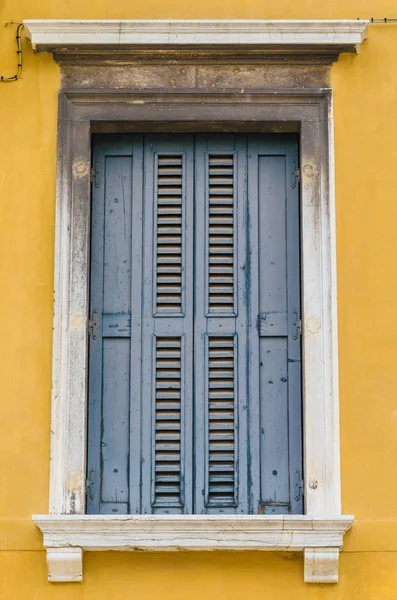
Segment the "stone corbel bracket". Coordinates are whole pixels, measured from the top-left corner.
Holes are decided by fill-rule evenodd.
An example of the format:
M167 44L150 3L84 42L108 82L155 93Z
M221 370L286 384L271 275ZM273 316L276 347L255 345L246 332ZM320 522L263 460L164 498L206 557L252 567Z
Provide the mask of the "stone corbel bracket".
M50 582L78 582L83 580L83 551L132 551L136 550L153 551L177 550L192 551L218 550L239 551L259 550L276 551L304 551L304 582L333 583L338 581L338 559L345 532L352 526L353 516L343 516L322 518L306 516L256 516L158 515L154 516L36 515L32 518L44 536L44 545L47 550L48 576Z

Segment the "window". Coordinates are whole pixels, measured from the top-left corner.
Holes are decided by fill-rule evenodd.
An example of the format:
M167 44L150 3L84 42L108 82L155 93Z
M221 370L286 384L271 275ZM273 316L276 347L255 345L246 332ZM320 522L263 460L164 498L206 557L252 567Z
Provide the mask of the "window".
M338 578L338 557L345 531L351 526L354 517L341 514L339 454L339 411L338 384L332 92L328 87L330 79L329 66L343 51L356 53L366 36L368 21L118 21L24 21L26 31L36 51L50 51L61 66L58 129L57 223L55 241L55 291L51 435L50 514L32 516L43 533L50 581L82 581L82 550L217 549L304 550L304 577L307 582L336 582ZM91 161L91 133L107 131L193 131L198 131L281 132L299 133L301 176L301 289L303 325L302 354L304 489L304 515L143 514L128 516L122 514L86 515L86 488L91 488L91 479L86 480L87 454L86 436L88 355L87 332L89 313L90 172L97 172ZM99 314L92 313L92 330L102 327ZM267 319L260 319L267 342L268 309L264 309ZM285 318L272 325L285 330ZM193 357L197 355L197 343L193 340ZM133 215L131 228L140 223ZM259 315L257 305L250 314ZM297 172L289 186L296 184ZM255 478L256 486L265 478ZM253 444L249 434L245 443ZM156 339L168 336L160 332ZM134 266L140 256L133 256ZM176 310L183 305L175 301ZM258 460L259 452L251 454Z
M94 137L93 161L96 171L92 200L89 390L88 480L87 511L91 514L280 514L303 513L302 484L299 195L297 135L270 134L126 135Z
M59 110L57 218L55 244L55 295L51 437L50 514L32 516L43 533L50 581L82 581L82 550L139 550L180 549L275 550L304 551L304 577L307 582L335 582L338 578L338 558L345 531L351 526L354 517L341 514L339 456L338 392L333 152L332 91L325 89L266 90L170 90L162 94L150 89L118 89L88 90L83 87L61 92ZM86 490L90 490L91 479L87 479L87 421L89 353L88 324L95 330L100 322L90 310L89 283L90 279L91 199L90 173L94 180L95 194L100 169L91 158L92 132L159 130L186 132L193 128L197 131L237 131L246 136L248 130L299 133L301 234L302 364L304 488L304 514L86 514ZM144 65L145 81L155 86L158 69L151 73ZM296 193L299 174L295 171L288 188ZM141 191L143 183L135 177L135 183ZM161 73L167 78L167 68L163 63ZM141 225L133 215L132 226ZM235 68L230 66L230 76L235 77ZM260 313L258 306L251 314ZM250 278L251 285L259 279Z

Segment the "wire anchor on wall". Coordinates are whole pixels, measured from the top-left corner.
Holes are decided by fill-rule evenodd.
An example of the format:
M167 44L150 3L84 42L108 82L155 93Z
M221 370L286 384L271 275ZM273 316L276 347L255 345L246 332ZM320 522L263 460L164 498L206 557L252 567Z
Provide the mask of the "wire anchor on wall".
M380 23L384 23L388 24L389 23L397 23L397 18L385 18L379 19L371 18L369 19L368 19L370 23L374 23L375 24ZM362 20L363 19L357 18L358 21Z
M16 34L17 52L18 61L17 66L17 72L14 76L8 77L0 76L0 82L6 83L16 81L20 78L22 74L23 64L22 58L21 37L21 31L24 27L22 22L18 24L12 21L5 24L5 26L11 25L13 24L17 24Z

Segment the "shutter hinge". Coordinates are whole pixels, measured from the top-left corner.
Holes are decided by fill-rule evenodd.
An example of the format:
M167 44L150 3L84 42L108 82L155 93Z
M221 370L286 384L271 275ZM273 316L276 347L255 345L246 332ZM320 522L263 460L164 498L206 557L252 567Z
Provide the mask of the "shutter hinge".
M100 179L98 167L98 161L95 161L95 166L92 166L90 170L90 177L91 181L96 188L100 188Z
M293 311L294 316L295 314L296 320L294 323L296 330L292 337L293 340L297 340L300 335L302 335L302 321L301 319L297 319L298 314L297 311Z
M92 313L92 317L88 322L88 327L89 333L90 333L93 340L96 340L98 336L99 320L99 311L95 308Z
M294 487L294 491L295 501L299 501L304 494L304 482L302 478L301 479L301 474L299 469L296 469L294 473L294 480L295 478Z
M94 469L92 467L89 471L88 477L85 480L85 493L86 495L90 495L90 499L93 500L94 500L95 496L92 490L89 489L93 486L93 482L91 479L92 474L94 473Z
M292 172L292 177L291 188L293 188L294 189L300 181L301 180L300 175L300 170L297 166L295 161L293 161L294 169Z

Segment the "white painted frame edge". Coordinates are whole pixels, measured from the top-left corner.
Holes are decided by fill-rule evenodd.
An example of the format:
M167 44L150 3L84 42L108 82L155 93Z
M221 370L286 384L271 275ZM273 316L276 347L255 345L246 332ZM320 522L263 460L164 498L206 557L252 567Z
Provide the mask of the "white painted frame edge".
M106 44L107 47L125 45L195 45L206 44L215 45L224 44L277 46L278 45L339 46L343 45L347 50L355 52L366 37L369 21L347 20L24 20L26 34L31 41L34 49L41 49L80 45L84 47Z
M315 518L304 516L214 516L190 515L126 516L34 515L33 520L43 533L49 571L49 580L55 582L83 581L82 551L130 551L134 550L155 551L189 550L194 551L228 550L241 551L305 551L304 582L338 582L338 559L344 533L351 527L354 517Z
M334 176L332 100L331 90L307 91L303 93L310 98L314 118L307 118L301 122L302 139L311 140L301 144L301 173L303 284L303 325L305 486L306 515L300 518L290 515L272 522L280 539L295 523L320 518L327 524L342 518L352 521L352 517L341 517L339 435L339 405L338 390ZM102 517L84 517L85 478L86 406L87 350L89 225L90 169L89 157L90 121L75 117L75 107L65 94L60 97L60 121L70 123L58 140L58 188L57 195L55 291L51 463L50 486L50 517L35 516L35 522L41 529L48 520L61 530L74 519L85 523L94 521L98 527L106 522ZM310 546L305 547L305 581L335 581L337 577L337 552L332 543L324 549L322 541L322 533L316 530L310 533ZM52 580L63 581L62 564L65 560L65 573L70 571L77 582L81 576L77 552L62 553L62 548L49 547L49 559L55 565ZM275 531L262 531L262 543L273 549L285 549L285 539L279 545L274 541ZM279 106L291 106L291 96L287 90L275 93ZM264 102L260 109L265 114L266 103L272 103L272 91L263 92ZM251 521L263 526L268 521L250 516ZM326 565L327 576L322 577L317 565ZM302 100L296 98L296 110L301 111ZM228 517L229 524L239 521L240 517ZM82 97L87 99L87 93L82 91ZM79 97L78 92L70 97Z

